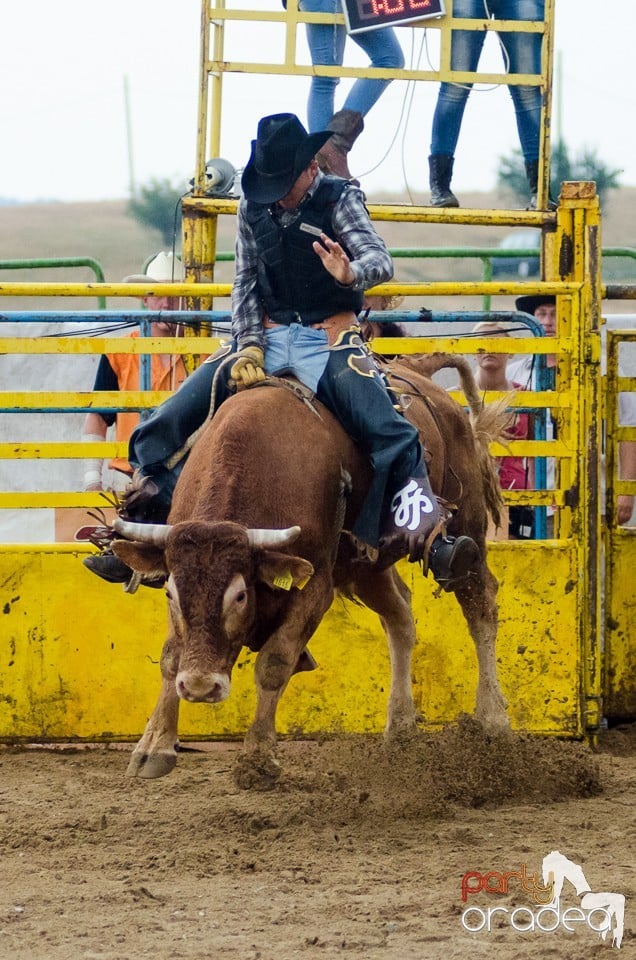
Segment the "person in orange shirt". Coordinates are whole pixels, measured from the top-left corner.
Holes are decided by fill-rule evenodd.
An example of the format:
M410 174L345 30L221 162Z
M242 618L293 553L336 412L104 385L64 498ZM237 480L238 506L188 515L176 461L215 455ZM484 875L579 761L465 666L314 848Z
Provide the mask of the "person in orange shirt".
M93 387L95 391L140 390L140 354L108 354L101 357ZM130 411L116 413L89 412L85 419L82 436L84 442L98 442L106 439L108 428L115 424L116 441L127 442L133 430L139 421L139 413ZM181 355L153 354L151 360L151 390L175 391L188 375ZM169 253L160 252L147 266L145 274L127 276L123 282L167 282L183 280L184 274L182 264ZM82 489L86 491L102 490L104 483L103 460L94 458L85 461ZM117 489L126 485L133 472L127 460L123 458L114 458L107 466L116 473L106 486ZM179 310L180 297L150 296L143 297L143 302L148 311ZM151 324L151 337L173 337L182 335L183 329L177 324L160 320ZM141 336L138 330L128 335L133 338ZM124 482L118 485L117 476Z

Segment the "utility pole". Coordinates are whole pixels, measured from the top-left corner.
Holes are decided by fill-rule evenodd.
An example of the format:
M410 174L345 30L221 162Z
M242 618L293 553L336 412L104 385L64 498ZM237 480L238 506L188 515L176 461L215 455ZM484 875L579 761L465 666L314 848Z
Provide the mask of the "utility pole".
M560 49L557 53L556 90L557 95L556 100L557 111L556 116L556 144L562 144L562 57L562 52Z
M124 75L123 81L124 89L124 102L126 129L129 181L129 191L131 199L136 196L136 185L134 171L133 153L132 130L128 76Z

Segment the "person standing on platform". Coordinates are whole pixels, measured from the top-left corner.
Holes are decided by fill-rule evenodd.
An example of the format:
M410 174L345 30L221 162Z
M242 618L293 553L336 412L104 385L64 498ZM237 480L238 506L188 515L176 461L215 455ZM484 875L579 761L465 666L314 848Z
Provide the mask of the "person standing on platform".
M433 120L429 162L430 205L437 207L459 207L459 202L451 189L451 184L455 155L465 108L473 84L445 82L441 84ZM524 159L530 194L527 209L536 209L537 201L542 95L540 86L509 85L508 89L513 102L519 138ZM545 17L545 0L452 0L452 17L481 20L493 18L504 20L543 21ZM542 33L501 32L498 36L508 74L538 75L541 71ZM476 72L487 31L481 30L453 30L451 44L451 67L453 71Z

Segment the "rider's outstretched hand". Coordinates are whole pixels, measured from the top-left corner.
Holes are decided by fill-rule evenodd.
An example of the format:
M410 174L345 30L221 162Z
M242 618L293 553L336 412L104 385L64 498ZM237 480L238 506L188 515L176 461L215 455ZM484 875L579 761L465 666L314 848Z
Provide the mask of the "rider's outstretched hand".
M320 258L326 270L342 285L349 286L355 282L356 277L351 267L349 257L339 243L329 238L326 234L322 233L319 241L313 242L313 249Z

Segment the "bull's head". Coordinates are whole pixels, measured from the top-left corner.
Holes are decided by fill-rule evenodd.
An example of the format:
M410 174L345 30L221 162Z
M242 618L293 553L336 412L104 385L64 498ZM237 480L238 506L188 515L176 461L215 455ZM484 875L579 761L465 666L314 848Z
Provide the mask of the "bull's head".
M307 560L276 551L292 543L300 533L299 527L276 530L250 529L233 522L186 521L172 525L139 524L117 519L113 528L126 539L113 541L113 550L126 564L146 578L167 576L167 592L174 639L172 664L177 692L182 699L191 701L221 702L229 695L231 670L243 645L248 645L257 627L256 587L259 582L275 589L302 588L315 571Z

